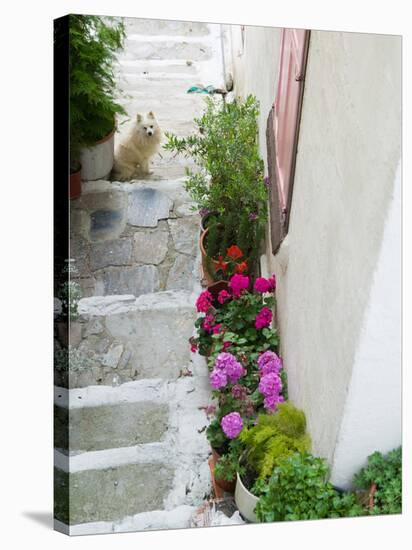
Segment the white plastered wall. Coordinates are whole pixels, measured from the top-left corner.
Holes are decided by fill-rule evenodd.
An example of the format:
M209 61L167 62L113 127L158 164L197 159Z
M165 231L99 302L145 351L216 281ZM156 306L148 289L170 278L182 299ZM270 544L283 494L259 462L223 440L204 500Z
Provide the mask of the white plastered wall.
M383 248L384 228L389 226L389 211L395 187L395 176L400 157L401 97L401 38L394 36L318 31L311 31L289 232L276 257L271 252L271 243L268 235L266 255L267 271L277 275L277 309L283 359L288 374L290 398L305 411L315 454L325 457L333 467L333 479L344 483L373 447L386 449L400 440L400 398L397 386L401 366L397 358L400 329L399 321L393 311L385 321L385 353L394 358L387 366L387 376L393 378L395 386L387 393L383 405L381 388L371 384L369 397L362 411L358 404L362 401L357 384L365 385L365 378L357 382L365 352L367 340L371 346L373 323L384 324L377 316L381 310L371 284L385 271L386 284L394 294L399 293L398 269L386 270ZM242 47L240 29L236 27L232 34L235 86L238 95L255 94L261 103L260 144L262 156L266 159L266 120L275 96L279 63L280 29L246 27ZM387 410L387 426L381 422L383 411L376 412L380 406ZM373 421L375 428L370 438L363 437ZM360 414L365 417L365 426L355 419ZM346 457L354 447L353 461Z
M367 456L376 450L386 453L401 444L401 252L401 178L399 165L395 182L394 195L385 227L382 246L361 333L353 367L352 374L332 466L332 480L337 486L346 488L350 486L353 473L365 464Z

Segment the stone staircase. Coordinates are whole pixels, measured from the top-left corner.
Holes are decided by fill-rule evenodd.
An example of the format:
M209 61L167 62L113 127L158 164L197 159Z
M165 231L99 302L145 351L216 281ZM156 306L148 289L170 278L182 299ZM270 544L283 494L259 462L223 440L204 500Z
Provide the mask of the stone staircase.
M55 401L55 434L56 528L71 534L99 533L189 526L193 512L210 492L210 478L207 460L209 451L204 432L208 422L204 410L210 398L207 367L201 357L190 353L188 342L196 315L194 303L200 288L198 239L199 218L184 188L184 161L162 151L153 164L154 175L147 179L121 183L107 181L83 182L82 198L71 202L70 225L70 256L75 260L76 272L74 278L81 286L84 298L79 303L79 319L70 326L70 345L85 361L72 363L67 390L62 375L56 372ZM136 113L154 110L163 129L183 136L193 129L193 120L203 109L203 97L185 92L193 84L222 86L219 27L212 25L127 19L127 45L118 62L118 79L124 91L120 99L130 116L122 118L118 138L122 138Z

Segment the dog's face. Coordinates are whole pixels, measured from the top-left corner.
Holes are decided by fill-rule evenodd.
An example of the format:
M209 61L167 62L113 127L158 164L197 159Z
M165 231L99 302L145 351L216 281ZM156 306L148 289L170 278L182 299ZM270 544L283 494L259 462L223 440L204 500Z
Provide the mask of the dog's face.
M159 132L159 127L156 119L154 113L151 111L145 115L139 114L136 115L136 121L137 131L142 134L149 139Z

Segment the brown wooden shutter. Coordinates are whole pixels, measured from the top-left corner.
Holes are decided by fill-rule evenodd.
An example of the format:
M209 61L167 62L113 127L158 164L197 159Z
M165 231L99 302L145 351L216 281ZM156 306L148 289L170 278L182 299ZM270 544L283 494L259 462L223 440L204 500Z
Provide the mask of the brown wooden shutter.
M298 138L309 39L309 31L297 29L282 29L281 47L277 93L274 104L268 118L267 131L268 160L270 187L270 205L272 246L273 254L277 251L288 230Z

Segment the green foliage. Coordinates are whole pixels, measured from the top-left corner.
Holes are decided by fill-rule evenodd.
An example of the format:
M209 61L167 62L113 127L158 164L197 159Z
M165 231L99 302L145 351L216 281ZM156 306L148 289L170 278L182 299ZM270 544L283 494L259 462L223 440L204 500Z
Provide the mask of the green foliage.
M280 403L276 413L271 415L263 414L259 415L257 424L250 428L244 428L239 437L246 449L245 458L250 469L254 470L258 480L263 480L270 476L275 466L279 465L281 461L297 452L302 452L310 449L310 438L306 433L306 422L304 413L296 408L291 402Z
M221 252L222 232L223 230L222 225L215 222L210 224L208 228L207 236L205 238L205 249L209 258L209 259L216 258Z
M263 182L263 162L260 157L257 142L259 105L255 97L249 95L244 102L239 99L228 105L210 97L206 98L206 107L203 115L195 120L198 132L186 138L180 138L170 133L166 133L167 141L164 148L192 158L201 170L201 175L189 171L188 190L198 204L223 213L227 205L240 204L247 209L249 213L254 212L257 202L266 202L267 192ZM207 184L210 175L212 185Z
M116 114L126 112L115 100L116 81L113 69L116 51L122 48L125 36L124 24L111 18L102 18L97 16L81 15L69 15L70 59L69 63L70 77L70 144L72 161L77 161L82 147L92 145L110 132L114 127Z
M224 342L230 342L232 346L227 350L237 356L245 355L251 363L256 363L259 354L269 349L277 352L279 341L278 330L267 327L261 330L255 329L255 320L258 313L264 307L273 308L275 301L274 297L255 293L248 292L243 294L235 300L227 301L215 314L216 323L220 323L226 328L222 332L212 337L214 341L213 352L213 358L223 350Z
M260 157L257 140L259 107L256 98L250 95L243 102L239 99L229 104L219 102L211 98L206 98L206 108L202 116L195 120L198 132L186 138L179 138L175 135L166 133L167 141L165 149L193 158L198 167L195 171L187 170L186 189L200 208L206 208L219 214L219 221L225 228L218 247L213 238L206 249L212 258L224 253L228 246L236 243L250 259L249 265L254 267L264 234L267 217L267 190L263 181L263 162ZM252 214L253 221L249 221Z
M265 522L346 517L352 517L364 514L364 510L357 502L355 495L350 493L339 494L327 480L328 474L328 468L326 462L322 459L306 453L296 453L282 461L276 466L268 483L260 482L257 488L261 493L256 509L256 515L260 521Z
M372 483L376 483L376 491L374 495L374 505L370 511L371 515L388 514L398 514L402 512L402 447L393 450L386 455L379 452L375 452L368 457L367 465L363 468L354 476L353 483L356 488L368 490Z
M244 472L244 467L238 462L242 451L242 447L240 442L237 438L229 442L227 453L220 457L215 467L215 478L230 482L235 480L237 471L241 476Z
M218 415L220 416L212 420L208 427L206 431L206 436L211 446L217 450L222 454L228 448L229 442L222 429L220 424L220 420L222 415Z

